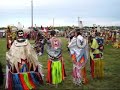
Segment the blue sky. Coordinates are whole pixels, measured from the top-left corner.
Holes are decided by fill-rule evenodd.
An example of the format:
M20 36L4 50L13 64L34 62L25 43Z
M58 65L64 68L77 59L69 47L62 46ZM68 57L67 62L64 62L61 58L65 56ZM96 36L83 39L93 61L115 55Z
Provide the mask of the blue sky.
M120 25L120 11L119 13L120 7L120 0L33 0L34 4L34 24L38 25L36 26L42 26L40 25L47 26L53 25L53 17L55 26L61 26L70 25L70 26L74 25L78 25L77 18L78 17L80 17L80 20L83 21L83 25L85 26L87 25L91 26L94 24L105 26L108 25ZM31 0L0 0L0 26L15 25L17 25L17 22L21 22L24 26L31 26Z

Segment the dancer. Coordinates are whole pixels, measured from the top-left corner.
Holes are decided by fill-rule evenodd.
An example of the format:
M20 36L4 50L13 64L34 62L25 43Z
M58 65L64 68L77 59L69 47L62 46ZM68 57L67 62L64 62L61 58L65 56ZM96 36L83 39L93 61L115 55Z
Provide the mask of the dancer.
M109 45L111 43L111 39L112 35L110 30L108 30L106 34L106 45Z
M73 37L73 39L71 41L68 46L70 50L71 58L72 56L73 66L73 83L75 83L77 85L86 84L88 80L87 81L86 72L86 67L85 69L87 61L88 60L86 48L87 43L86 39L81 36L80 29L76 29L75 32L75 37Z
M120 35L118 31L116 31L116 41L114 42L113 47L118 48L120 48Z
M10 26L9 27L8 25L6 34L7 44L7 50L9 50L13 42L12 37L12 32Z
M62 54L61 42L60 39L59 39L56 37L55 36L56 32L55 31L51 31L51 38L48 40L47 45L47 47L48 59L49 57L48 62L47 69L48 67L47 76L47 83L56 85L56 86L64 80L66 75L65 72L64 64Z
M41 69L42 69L42 65L39 62L36 54L34 50L27 39L24 39L23 34L24 36L23 30L18 30L17 33L17 38L13 43L10 49L6 54L7 63L6 68L6 89L11 90L26 90L33 89L37 88L37 86L42 84L43 82L42 77L43 75Z
M44 52L44 48L45 40L43 35L39 32L38 32L35 42L35 49L38 55L42 55Z
M90 50L90 60L91 72L92 78L101 78L104 76L104 72L103 68L104 70L103 65L103 56L104 44L104 40L101 36L100 38L100 32L96 32L96 37L92 39L94 40L91 41Z

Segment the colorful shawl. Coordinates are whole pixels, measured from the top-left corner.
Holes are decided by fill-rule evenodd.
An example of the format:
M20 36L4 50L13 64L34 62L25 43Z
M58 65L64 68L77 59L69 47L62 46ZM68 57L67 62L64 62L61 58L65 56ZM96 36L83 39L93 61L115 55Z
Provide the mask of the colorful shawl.
M13 90L13 89L17 90L21 89L19 90L26 90L33 89L37 88L37 86L42 84L43 82L43 77L41 64L38 61L38 59L36 54L34 50L31 46L29 42L27 41L29 40L25 40L25 42L20 43L15 40L12 45L10 49L6 54L7 63L6 68L6 89Z
M87 82L86 73L85 66L87 62L88 59L87 54L88 52L86 48L87 46L86 38L85 40L82 36L80 36L76 38L74 37L71 41L68 46L70 49L71 54L73 62L73 83L75 83L77 85L81 85L82 83L86 84Z
M63 62L63 58L61 52L61 47L58 46L61 44L60 41L55 41L59 39L52 38L51 40L50 38L50 41L48 45L47 52L49 57L48 64L48 68L47 79L47 83L53 84L57 84L61 83L64 79L66 75L65 72L64 63Z

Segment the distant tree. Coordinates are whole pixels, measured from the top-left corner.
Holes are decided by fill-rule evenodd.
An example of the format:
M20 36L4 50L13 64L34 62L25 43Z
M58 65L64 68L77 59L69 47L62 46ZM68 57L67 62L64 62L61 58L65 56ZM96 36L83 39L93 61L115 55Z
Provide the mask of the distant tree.
M7 29L6 27L0 27L0 30Z

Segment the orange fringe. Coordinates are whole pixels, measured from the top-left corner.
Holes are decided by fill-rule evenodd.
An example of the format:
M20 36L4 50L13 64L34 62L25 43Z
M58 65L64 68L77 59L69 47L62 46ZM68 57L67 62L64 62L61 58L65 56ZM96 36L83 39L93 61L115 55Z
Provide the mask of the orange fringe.
M76 57L75 54L72 54L71 57L72 57L72 61L76 61Z
M23 90L29 90L29 89L24 80L23 74L19 74L20 80L23 87Z
M52 78L51 71L51 67L52 61L50 60L48 60L47 69L47 75L46 79L47 83L52 83ZM66 76L64 63L63 61L63 57L58 58L61 60L62 68L62 80L64 80Z
M88 81L86 73L86 69L85 66L82 70L83 83L86 84L88 83Z
M32 82L32 78L29 72L28 75L28 79L30 84L33 88L34 90L36 87L33 81Z
M61 57L62 69L62 80L64 80L66 76L64 64L63 59L63 57Z
M48 60L47 69L47 83L51 83L52 81L51 71L51 67L52 61Z

